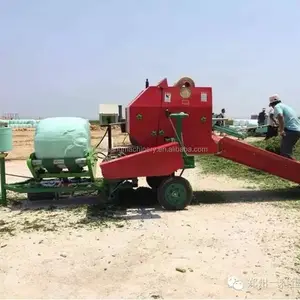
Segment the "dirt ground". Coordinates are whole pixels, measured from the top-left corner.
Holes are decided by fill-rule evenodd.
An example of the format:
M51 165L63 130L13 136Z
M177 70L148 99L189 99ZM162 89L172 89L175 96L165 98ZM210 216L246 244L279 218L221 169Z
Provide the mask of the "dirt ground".
M89 217L89 208L82 206L73 208L57 205L35 210L28 205L26 209L18 208L0 208L0 297L4 299L41 298L45 299L130 298L169 299L234 298L253 299L298 298L300 289L299 260L299 211L293 205L293 201L278 202L275 195L267 195L247 183L224 177L203 174L199 165L197 169L186 171L184 177L190 181L195 192L195 201L187 210L175 212L162 211L158 206L114 211L105 210L106 218ZM14 143L16 148L10 156L19 159L27 158L32 148L32 137L16 133ZM24 161L8 161L7 172L29 175ZM123 136L119 135L115 140L122 142ZM17 178L8 177L8 181L11 182ZM146 185L143 179L140 184Z

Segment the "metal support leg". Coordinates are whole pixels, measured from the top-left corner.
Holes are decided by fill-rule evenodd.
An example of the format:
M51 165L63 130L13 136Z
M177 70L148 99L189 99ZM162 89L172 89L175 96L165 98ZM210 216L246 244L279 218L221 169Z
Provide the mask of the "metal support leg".
M6 153L0 153L0 179L1 197L0 201L1 199L0 205L6 206L7 204L7 193L5 185L6 185L6 179L5 172L6 174L5 167L5 161Z
M110 153L112 149L112 130L111 125L108 124L108 153Z

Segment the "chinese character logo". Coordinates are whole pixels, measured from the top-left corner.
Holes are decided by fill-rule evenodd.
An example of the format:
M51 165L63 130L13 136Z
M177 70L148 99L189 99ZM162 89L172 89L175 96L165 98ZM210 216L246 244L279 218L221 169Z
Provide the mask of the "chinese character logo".
M244 286L243 282L237 278L233 276L229 276L227 281L228 287L233 289L239 291L243 290Z

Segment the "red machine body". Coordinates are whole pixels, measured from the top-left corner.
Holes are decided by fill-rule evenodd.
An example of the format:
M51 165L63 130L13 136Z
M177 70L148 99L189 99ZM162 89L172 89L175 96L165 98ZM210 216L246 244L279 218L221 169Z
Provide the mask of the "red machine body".
M142 151L135 152L113 160L101 163L100 165L104 178L109 179L123 179L154 176L162 176L169 175L178 170L184 168L184 163L182 158L182 154L179 150L180 147L177 142L172 142L157 147L153 147Z
M277 176L300 184L300 163L275 154L228 137L215 136L212 132L212 89L208 87L195 87L194 84L187 90L179 84L168 86L167 79L163 79L157 86L148 87L137 96L129 105L126 110L127 131L133 144L141 147L138 153L129 153L122 157L105 162L100 165L104 179L121 179L154 176L168 176L179 169L184 168L184 162L179 142L167 142L168 138L174 137L175 120L169 118L165 112L176 113L184 112L189 116L182 121L182 137L186 152L190 155L215 154L219 156Z
M293 182L296 183L300 183L300 164L298 161L289 159L271 152L258 148L241 141L235 140L229 137L223 137L223 138L215 136L216 141L218 141L220 151L216 155L227 159L247 166L251 168L263 171Z
M129 105L126 110L126 123L127 131L133 144L143 147L153 147L165 144L167 139L174 136L174 131L170 118L166 115L166 111L173 113L183 112L188 114L188 117L184 119L182 124L183 142L187 153L193 155L208 153L215 153L218 147L212 138L212 87L188 87L190 95L182 95L185 92L181 85L173 86L168 86L167 79L164 79L155 86L150 86L139 94ZM175 126L174 119L173 124Z

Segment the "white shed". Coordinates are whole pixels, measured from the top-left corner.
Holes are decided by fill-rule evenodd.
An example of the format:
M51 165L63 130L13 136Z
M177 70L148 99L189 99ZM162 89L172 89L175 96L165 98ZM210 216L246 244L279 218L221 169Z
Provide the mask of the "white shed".
M116 123L118 122L119 110L119 105L117 104L100 104L99 107L99 121L101 125L107 124L110 123Z

